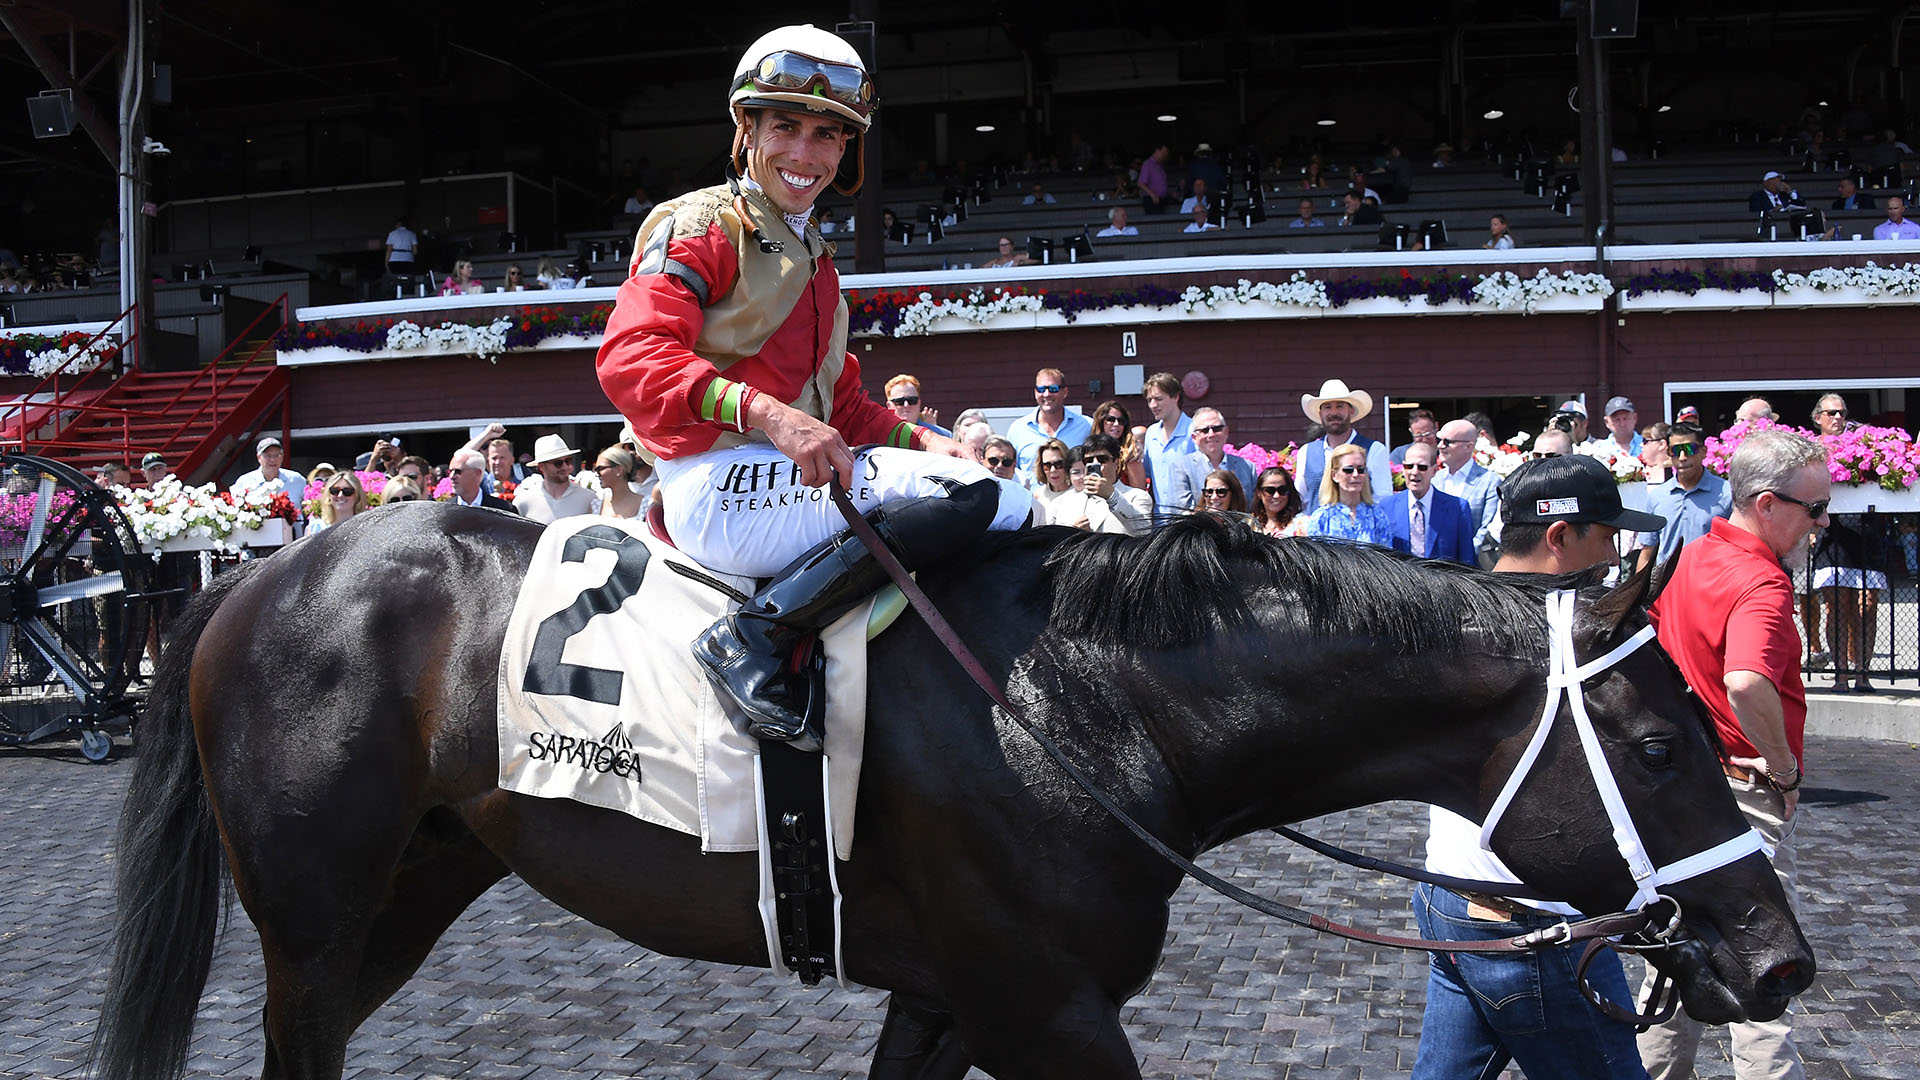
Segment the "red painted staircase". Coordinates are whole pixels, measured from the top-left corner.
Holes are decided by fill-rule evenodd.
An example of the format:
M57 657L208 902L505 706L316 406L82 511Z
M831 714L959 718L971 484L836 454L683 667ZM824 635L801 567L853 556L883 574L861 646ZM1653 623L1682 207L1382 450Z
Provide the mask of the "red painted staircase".
M273 335L286 315L284 295L253 320L211 363L197 370L170 372L129 370L106 383L106 367L74 377L57 372L27 396L36 404L12 407L0 416L0 441L30 453L56 458L88 470L104 461L123 461L135 467L147 452L162 452L176 476L192 484L216 478L249 449L248 438L274 419L271 431L282 434L287 422L288 374L274 364Z

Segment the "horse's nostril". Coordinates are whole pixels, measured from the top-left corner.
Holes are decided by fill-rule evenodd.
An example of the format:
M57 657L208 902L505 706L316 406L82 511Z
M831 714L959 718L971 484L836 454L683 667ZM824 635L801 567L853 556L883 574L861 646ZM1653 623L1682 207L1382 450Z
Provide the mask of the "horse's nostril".
M1798 973L1798 963L1791 961L1780 963L1765 974L1768 978L1784 982L1789 982L1795 978Z

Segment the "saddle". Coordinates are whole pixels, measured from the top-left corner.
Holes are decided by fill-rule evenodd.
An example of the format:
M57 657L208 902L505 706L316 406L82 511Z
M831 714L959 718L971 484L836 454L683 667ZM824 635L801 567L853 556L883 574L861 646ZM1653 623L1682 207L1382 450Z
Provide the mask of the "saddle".
M499 787L535 797L573 799L701 838L702 852L759 852L762 871L761 913L774 966L811 982L839 971L835 934L839 908L832 858L850 859L865 726L866 641L905 606L898 601L863 604L821 632L817 652L828 691L826 752L809 755L755 740L713 687L688 650L691 641L754 592L756 581L707 571L672 546L659 524L583 516L558 520L542 532L507 628L498 673Z

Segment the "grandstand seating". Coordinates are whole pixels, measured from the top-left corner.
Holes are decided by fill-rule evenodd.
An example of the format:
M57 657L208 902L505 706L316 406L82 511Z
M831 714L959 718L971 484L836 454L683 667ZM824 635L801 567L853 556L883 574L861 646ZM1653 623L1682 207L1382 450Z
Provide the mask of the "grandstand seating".
M1382 248L1376 227L1341 229L1333 224L1343 186L1302 192L1292 176L1264 182L1267 220L1249 229L1232 219L1224 230L1187 235L1185 217L1141 214L1136 203L1117 204L1098 197L1111 184L1111 171L1043 178L1059 202L1046 206L1021 206L1027 178L1005 178L991 201L970 207L967 220L948 226L942 240L928 245L919 224L912 244L887 244L887 265L893 272L982 266L996 255L996 239L1009 235L1022 248L1028 235L1056 241L1056 262L1064 262L1064 238L1105 227L1108 209L1126 204L1139 238L1095 240L1094 261L1222 254L1376 252ZM1767 169L1786 170L1811 207L1825 208L1842 173L1801 172L1802 162L1777 145L1747 143L1615 164L1615 244L1737 242L1756 238L1756 221L1746 202ZM1492 213L1504 213L1522 247L1547 247L1580 243L1583 217L1577 192L1565 213L1555 213L1551 191L1545 197L1524 191L1509 165L1481 162L1417 168L1411 199L1381 208L1389 222L1445 221L1453 248L1479 248ZM364 279L379 271L377 243L366 236L319 238L266 251L264 260L249 261L238 251L174 251L155 256L155 269L211 264L211 281L228 285L236 295L309 290L289 287L286 277L310 276L310 297L297 294L295 304L376 296ZM588 270L600 284L615 284L624 275L637 221L620 220L609 226L566 233L562 247L501 253L497 233L437 237L441 257L410 286L434 293L454 257L467 256L491 292L509 266L518 263L529 279L543 254L562 266L597 244L602 256ZM27 297L0 297L14 325L110 316L118 307L112 270L96 275L93 289ZM950 184L890 186L882 201L906 221L924 205L938 204ZM1288 228L1299 197L1314 198L1326 228L1300 231ZM1883 216L1875 211L1830 215L1843 236L1868 232ZM843 273L853 270L852 234L836 232L836 261ZM827 215L844 220L849 207L842 197L826 205Z

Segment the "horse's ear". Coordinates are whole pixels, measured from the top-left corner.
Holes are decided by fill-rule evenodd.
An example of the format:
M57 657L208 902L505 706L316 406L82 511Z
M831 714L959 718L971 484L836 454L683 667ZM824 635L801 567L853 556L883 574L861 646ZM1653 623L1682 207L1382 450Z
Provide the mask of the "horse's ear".
M1677 546L1670 556L1655 567L1652 576L1649 591L1645 602L1650 608L1670 582L1677 567L1681 549Z
M1594 615L1611 627L1617 628L1623 623L1629 613L1650 604L1652 600L1649 590L1652 574L1650 568L1642 567L1629 575L1594 604L1592 610Z

